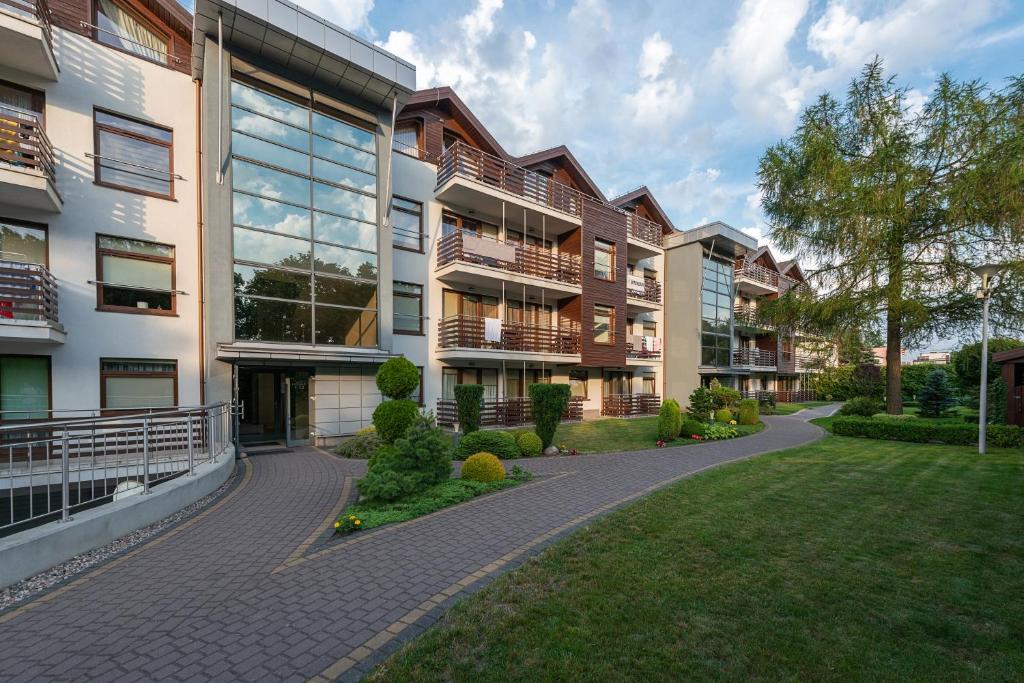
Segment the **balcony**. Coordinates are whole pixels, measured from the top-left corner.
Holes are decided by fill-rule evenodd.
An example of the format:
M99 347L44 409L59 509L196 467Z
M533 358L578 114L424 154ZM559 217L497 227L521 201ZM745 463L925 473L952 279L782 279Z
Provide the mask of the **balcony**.
M630 212L626 212L627 224L627 239L631 252L638 252L637 257L644 258L663 253L663 234L661 225Z
M815 390L799 390L795 391L781 390L776 391L768 390L757 390L753 391L745 391L741 392L743 399L752 399L760 401L773 399L778 403L789 403L811 401L817 400L817 396Z
M533 423L530 399L525 397L507 397L497 399L483 400L481 408L481 427L511 427ZM436 419L438 425L451 428L458 422L456 401L452 399L439 399L437 404ZM579 397L571 397L568 404L561 417L562 422L581 421L583 416L583 399Z
M739 304L734 306L733 313L733 318L736 326L756 331L771 331L775 329L774 325L767 321L761 320L758 315L757 309L751 306Z
M58 81L59 67L54 55L50 12L45 0L0 0L0 63L7 67L50 81Z
M626 342L626 353L627 361L660 361L662 357L662 341L661 337L638 335L628 335ZM629 363L632 364L644 364L642 363Z
M634 307L655 310L662 305L662 286L657 280L631 274L627 276L626 291L628 303Z
M760 295L776 293L779 291L779 277L778 273L758 264L742 261L737 263L734 268L734 276L736 285L738 289Z
M56 281L46 268L38 265L0 259L0 342L64 343L66 334L58 321L58 289Z
M505 352L513 352L520 354L578 356L581 352L581 335L578 323L568 321L557 327L528 324L518 322L500 321L492 322L489 330L486 318L470 316L450 316L439 321L438 332L438 344L441 358L462 357L478 358L489 354L474 353L470 350L485 350L489 352L497 352L500 357L509 357ZM454 354L445 351L470 351L466 353Z
M788 351L783 351L779 353L778 366L778 372L782 373L793 374L813 372L819 372L821 363L819 359L810 354Z
M524 278L537 278L549 284L547 288L557 293L578 294L581 280L581 259L578 255L561 253L533 246L481 237L469 232L456 231L443 236L438 245L437 268L440 276L443 270L447 280L472 285L485 284L479 279L521 282L531 284L542 284Z
M55 213L62 209L62 201L56 189L54 160L52 146L46 134L39 114L0 105L0 204L33 210Z
M764 370L776 370L776 354L770 351L766 351L754 348L749 348L745 349L734 349L732 356L732 367Z
M603 397L601 412L602 416L619 417L632 417L658 414L660 407L660 397L656 394L612 394Z
M531 171L461 142L456 142L443 151L438 160L436 195L438 199L487 215L500 215L500 210L495 208L495 201L511 201L523 207L539 211L549 217L547 227L550 235L580 226L585 195L571 187L556 181L545 175Z

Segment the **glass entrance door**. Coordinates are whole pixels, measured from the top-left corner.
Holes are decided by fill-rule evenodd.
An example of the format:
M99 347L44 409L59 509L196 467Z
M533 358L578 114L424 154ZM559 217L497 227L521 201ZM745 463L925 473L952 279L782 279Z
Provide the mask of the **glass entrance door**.
M286 446L307 445L310 441L309 396L309 372L293 372L285 377L286 435Z

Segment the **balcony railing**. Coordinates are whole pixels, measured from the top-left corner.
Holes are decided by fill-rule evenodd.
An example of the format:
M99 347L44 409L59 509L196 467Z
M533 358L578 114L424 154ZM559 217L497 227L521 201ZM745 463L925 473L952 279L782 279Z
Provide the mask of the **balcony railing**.
M818 364L818 360L815 356L808 354L789 351L783 351L779 352L778 367L779 372L803 372L817 369Z
M734 266L734 276L736 280L745 279L752 281L772 289L777 289L779 286L779 275L778 273L758 264L741 261Z
M784 403L811 401L817 400L815 390L802 390L794 391L780 390L778 391L772 390L741 391L743 399L752 399L760 401L773 399L777 402Z
M658 304L662 304L662 289L661 285L657 280L650 278L644 278L644 285L643 290L629 288L627 283L627 298L636 299Z
M439 321L439 348L495 349L499 350L559 354L579 354L581 350L581 335L578 323L566 321L559 326L545 326L506 321L501 321L499 326L491 322L491 334L488 334L487 318L471 316L450 316Z
M0 167L13 167L36 171L44 175L51 183L55 183L55 171L53 150L38 114L0 105Z
M530 398L525 397L506 397L506 398L483 400L481 408L481 426L508 427L533 423ZM452 399L439 399L437 405L436 420L439 425L451 428L458 422L456 401ZM579 397L571 397L568 404L561 417L562 422L581 421L583 414L583 399Z
M628 235L649 244L660 247L663 245L663 234L661 225L635 214L627 212L627 221Z
M460 262L491 267L510 272L571 284L579 284L581 276L581 259L578 255L555 252L535 246L497 240L461 231L456 231L442 236L438 248L438 268L453 262Z
M656 394L612 394L603 397L601 414L605 416L620 417L628 417L658 414L660 406L660 397Z
M0 0L0 11L31 20L40 26L48 47L52 53L52 28L50 20L50 12L46 0Z
M774 329L774 325L767 321L759 319L757 309L751 306L739 304L734 306L733 316L736 323L743 326L754 329L769 330Z
M626 354L628 359L647 359L656 360L661 358L662 352L662 341L660 337L637 335L628 335L626 343Z
M508 193L576 217L581 217L584 196L581 192L548 177L511 163L461 142L456 142L443 151L438 162L437 186L440 187L455 176L462 176L493 187Z
M0 324L8 320L25 320L58 322L58 290L56 281L45 267L38 265L0 259Z
M733 366L738 367L776 367L776 355L774 352L757 349L737 349L733 351Z

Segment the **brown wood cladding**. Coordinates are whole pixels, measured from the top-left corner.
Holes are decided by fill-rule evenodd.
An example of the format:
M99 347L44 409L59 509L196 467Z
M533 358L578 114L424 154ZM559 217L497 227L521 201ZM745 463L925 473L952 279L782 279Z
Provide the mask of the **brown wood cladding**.
M582 349L581 365L592 367L615 367L624 366L626 361L626 299L625 276L627 272L627 237L625 216L612 208L597 201L586 199L583 205L582 226L582 282L581 309ZM594 243L595 237L615 243L616 281L607 281L594 277ZM615 308L615 331L613 344L596 344L593 339L594 304L604 304Z
M138 15L147 23L152 25L168 39L170 55L166 65L175 70L187 74L191 74L191 36L171 27L167 19L160 16L162 14L169 16L169 12L162 10L160 1L143 2L136 0L117 0ZM96 25L95 0L50 0L49 4L53 26L88 37L93 37L94 30L82 23ZM139 60L143 57L133 57Z

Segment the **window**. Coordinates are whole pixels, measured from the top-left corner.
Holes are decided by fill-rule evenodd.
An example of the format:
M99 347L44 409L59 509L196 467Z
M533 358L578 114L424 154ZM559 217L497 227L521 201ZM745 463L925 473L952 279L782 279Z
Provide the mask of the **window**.
M50 401L50 358L46 356L29 356L5 355L0 357L0 420L45 419L49 417Z
M48 261L47 236L46 226L18 222L0 218L0 260L39 265L45 267Z
M599 304L595 304L594 309L594 318L593 341L599 344L615 344L615 311L614 307Z
M611 281L615 281L615 244L598 239L595 239L595 269L594 274L596 278Z
M259 82L238 72L231 84L234 285L235 289L235 339L375 348L378 344L377 165L375 134L351 115L321 102L323 95L287 84L267 85L261 73Z
M101 359L101 408L106 411L116 411L149 408L171 407L177 405L177 362L172 360L124 359Z
M569 371L569 376L570 396L584 399L588 399L588 371L585 369L573 369Z
M169 129L97 109L94 113L94 145L95 149L94 170L95 183L101 185L163 198L173 198L173 162L172 158L173 134Z
M422 285L399 282L393 282L394 332L398 334L423 335L423 321L422 306L423 289Z
M169 40L159 33L134 14L113 0L96 0L96 41L139 56L145 59L166 65L169 51Z
M656 395L656 377L653 375L646 375L642 377L642 394L652 395Z
M395 127L393 139L393 150L405 154L419 158L422 158L419 142L419 124L415 122L399 122Z
M124 312L158 314L174 314L176 305L174 264L175 260L174 246L105 235L97 235L97 309Z
M459 384L480 384L484 386L483 401L492 401L497 399L498 378L497 369L477 368L442 368L442 398L448 400L454 400L454 387Z
M733 265L707 258L703 259L702 303L701 366L729 367L731 363L732 317L733 313Z
M510 369L505 371L506 383L505 397L510 398L529 398L529 386L535 384L551 384L552 371L548 369L527 370L524 378L524 371L521 369Z
M395 196L392 202L392 211L393 245L397 248L418 252L423 252L422 237L422 203Z

